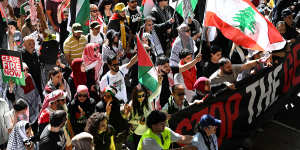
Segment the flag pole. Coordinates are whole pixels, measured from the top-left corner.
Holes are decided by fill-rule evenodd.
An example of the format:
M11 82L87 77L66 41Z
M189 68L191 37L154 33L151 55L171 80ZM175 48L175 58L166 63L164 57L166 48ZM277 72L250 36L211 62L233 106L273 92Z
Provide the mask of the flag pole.
M202 51L203 40L206 30L205 32L204 28L205 30L204 23L206 16L206 12L207 4L208 0L205 0L205 4L204 15L202 23L202 32L200 40L200 45L198 54L199 52L201 55Z
M176 9L178 5L178 2L181 0L177 0L176 3L174 11L172 17L172 18L176 19L173 17L175 17Z

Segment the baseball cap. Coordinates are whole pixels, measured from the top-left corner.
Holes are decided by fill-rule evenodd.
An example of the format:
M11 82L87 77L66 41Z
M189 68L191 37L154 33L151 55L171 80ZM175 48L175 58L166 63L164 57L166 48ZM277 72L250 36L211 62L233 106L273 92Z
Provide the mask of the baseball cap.
M91 21L90 28L93 29L100 27L100 25L98 21L93 21L92 23Z
M219 126L221 124L221 120L217 119L216 119L210 115L208 114L206 114L202 116L199 123L201 127L207 127L211 125L212 126Z
M72 30L76 33L82 32L81 33L83 32L81 24L78 23L74 23L72 26Z

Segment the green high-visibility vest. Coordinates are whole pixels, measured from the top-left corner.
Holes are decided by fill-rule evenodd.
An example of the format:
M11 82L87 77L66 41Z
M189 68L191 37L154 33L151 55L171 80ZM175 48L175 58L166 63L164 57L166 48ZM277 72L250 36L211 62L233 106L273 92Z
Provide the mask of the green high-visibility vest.
M162 148L160 149L169 149L169 148L171 144L171 133L169 128L165 127L164 131L161 134L161 135L163 139L164 143L163 145L161 139L157 134L153 133L151 129L148 129L142 136L139 142L137 150L142 150L143 140L146 138L151 138L155 140L157 144Z

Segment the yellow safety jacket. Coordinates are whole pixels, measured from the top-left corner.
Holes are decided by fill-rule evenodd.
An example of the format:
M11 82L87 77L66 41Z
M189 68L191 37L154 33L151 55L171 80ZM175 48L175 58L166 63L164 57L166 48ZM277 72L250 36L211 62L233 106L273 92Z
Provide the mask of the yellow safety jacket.
M162 144L161 139L157 134L153 133L151 129L147 129L147 130L142 136L139 142L137 150L142 150L143 148L142 149L143 144L143 140L146 138L151 138L155 140L157 144L162 148L160 149L169 149L169 148L171 144L171 133L169 128L165 128L163 132L161 133L162 139L163 137L164 144Z

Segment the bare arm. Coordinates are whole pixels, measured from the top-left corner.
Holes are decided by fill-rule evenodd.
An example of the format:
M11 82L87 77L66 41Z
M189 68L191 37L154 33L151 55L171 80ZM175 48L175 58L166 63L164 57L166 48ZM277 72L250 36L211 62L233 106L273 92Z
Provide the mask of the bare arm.
M196 65L196 63L200 62L202 58L201 59L201 55L199 52L198 54L193 61L190 62L184 65L180 65L179 67L179 71L180 73L185 71L188 70Z
M242 65L241 68L241 70L244 70L242 71L247 70L248 70L254 67L259 63L259 59L255 60L254 60L247 62L247 63Z
M127 65L126 68L129 69L136 63L138 58L137 55L137 53L130 61Z
M176 141L181 144L190 144L192 142L193 136L187 135L182 135L182 138L180 140Z

